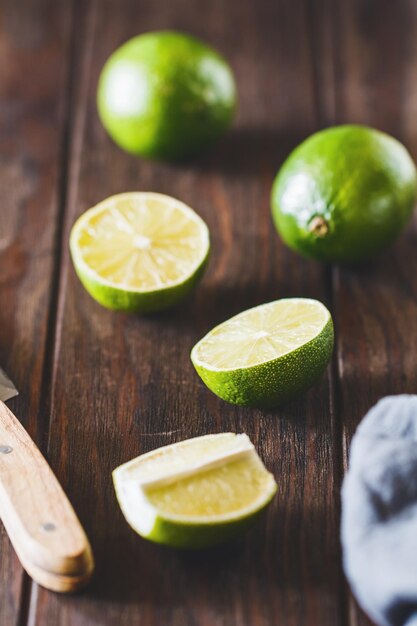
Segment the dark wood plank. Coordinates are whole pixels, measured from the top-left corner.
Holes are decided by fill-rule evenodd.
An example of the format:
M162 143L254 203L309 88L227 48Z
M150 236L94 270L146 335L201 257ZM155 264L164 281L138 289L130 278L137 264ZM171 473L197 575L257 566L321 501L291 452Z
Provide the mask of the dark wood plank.
M0 13L0 42L1 60L0 83L0 186L1 198L0 221L0 362L16 383L21 395L9 404L34 437L41 441L47 419L41 401L43 371L46 366L45 349L47 342L55 248L56 228L59 209L60 166L66 108L64 101L69 48L69 29L70 7L64 2L41 0L36 3L4 0ZM19 621L23 572L3 530L0 535L0 624L11 626ZM24 607L20 616L24 620Z
M203 387L193 370L188 354L195 341L214 324L247 307L282 296L301 295L326 299L326 276L320 266L300 260L281 245L270 221L269 194L274 173L290 149L306 134L313 131L316 124L307 11L301 0L290 3L273 0L223 2L214 0L203 7L192 0L158 3L148 0L106 1L85 11L85 30L79 25L84 48L70 178L71 185L65 222L66 237L76 216L96 202L113 193L129 189L155 190L175 195L193 206L209 224L213 237L213 255L207 275L193 298L176 310L148 318L109 313L94 303L78 284L64 248L59 308L49 447L50 460L87 528L96 554L98 575L90 588L80 597L58 597L41 590L33 600L32 624L75 624L203 626L250 626L268 624L337 626L341 624L337 497L338 483L334 426L327 378L305 397L275 413L247 410L226 405ZM239 83L240 107L236 127L211 153L187 166L174 166L145 162L124 154L108 140L98 121L94 105L97 75L108 54L125 39L139 32L159 28L177 28L206 38L230 59ZM115 501L110 473L118 464L155 447L195 435L230 430L248 432L279 482L279 495L264 520L241 541L206 553L183 554L151 545L135 536L125 523Z
M337 322L338 340L337 350L340 382L340 414L343 420L345 459L347 463L349 445L355 429L367 410L380 398L388 394L415 393L417 382L416 354L417 334L416 320L417 310L415 266L417 262L416 241L416 221L397 243L374 261L355 271L334 268L333 273L333 298ZM337 110L327 109L324 120L328 123L356 122L371 125L392 134L404 142L416 158L415 117L416 96L411 82L416 62L415 35L416 12L414 3L406 1L394 5L387 0L379 1L355 0L349 3L341 1L331 7L328 27L333 30L333 70L322 85L324 92L333 92ZM350 605L350 624L357 626L364 626L371 623L351 598Z

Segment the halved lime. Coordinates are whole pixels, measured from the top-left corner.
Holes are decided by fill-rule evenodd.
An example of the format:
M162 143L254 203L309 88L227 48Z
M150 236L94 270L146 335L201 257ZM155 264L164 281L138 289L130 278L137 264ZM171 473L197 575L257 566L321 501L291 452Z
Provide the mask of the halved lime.
M148 312L161 310L177 303L193 288L202 273L208 258L210 245L208 228L202 219L187 205L171 197L157 193L141 192L129 192L110 197L84 213L73 226L70 238L70 249L76 271L82 283L95 300L107 308L135 312Z
M332 318L326 307L317 300L297 298L279 300L258 306L238 314L213 329L194 346L191 353L191 359L195 368L207 386L221 398L231 403L263 407L275 406L307 390L322 374L331 356L334 338Z
M138 457L114 470L113 477L117 497L125 518L134 530L143 537L155 542L182 548L200 548L225 541L248 527L268 504L277 490L273 475L266 470L253 445L245 434L223 433L194 438L161 448Z

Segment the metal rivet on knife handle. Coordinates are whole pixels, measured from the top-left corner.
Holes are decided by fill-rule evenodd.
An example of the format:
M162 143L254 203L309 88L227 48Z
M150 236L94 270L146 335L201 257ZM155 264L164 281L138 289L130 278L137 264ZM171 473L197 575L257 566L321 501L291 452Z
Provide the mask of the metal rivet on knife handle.
M42 525L43 530L48 531L46 532L51 532L55 530L56 528L55 524L51 523L52 522L47 522Z
M8 454L12 452L13 450L14 449L10 446L6 445L0 445L0 453L3 454Z

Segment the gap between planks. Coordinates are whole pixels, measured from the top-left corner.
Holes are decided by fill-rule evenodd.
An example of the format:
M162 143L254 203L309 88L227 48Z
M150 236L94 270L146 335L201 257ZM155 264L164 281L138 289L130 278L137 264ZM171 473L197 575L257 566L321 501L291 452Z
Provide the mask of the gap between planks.
M62 122L57 189L57 220L54 243L54 258L51 283L44 365L42 374L40 395L41 400L39 413L37 417L38 431L38 446L47 459L50 446L50 429L53 416L53 394L55 374L56 354L60 351L57 341L60 336L60 321L62 317L63 302L60 296L65 278L66 218L76 195L74 190L80 166L81 141L85 119L85 111L81 108L77 110L76 103L88 87L87 82L92 53L94 28L98 7L98 0L88 1L88 7L80 0L72 0L68 10L69 18L66 64L66 77L64 84L61 114ZM36 612L38 597L38 586L25 571L17 622L17 626L32 626L36 621ZM80 29L76 16L86 14L85 21Z
M308 19L312 67L313 92L315 100L316 122L318 130L337 123L340 106L340 95L338 91L336 78L340 62L340 37L338 32L337 3L322 0L318 3L313 0L305 0ZM344 474L347 468L347 448L341 412L340 389L341 382L339 364L337 327L336 330L334 351L329 371L330 409L332 424L334 491L334 503L336 517L340 525L341 507L340 492ZM353 626L352 617L351 597L343 571L341 546L339 546L339 590L340 622L342 626ZM323 269L327 302L334 316L336 311L337 268L327 264Z

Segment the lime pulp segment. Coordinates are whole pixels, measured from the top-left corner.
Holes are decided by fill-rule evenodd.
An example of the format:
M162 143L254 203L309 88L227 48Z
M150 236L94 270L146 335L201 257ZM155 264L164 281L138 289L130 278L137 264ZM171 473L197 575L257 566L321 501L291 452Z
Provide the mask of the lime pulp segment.
M193 348L193 358L195 362L219 370L251 367L280 357L294 350L308 342L319 334L329 318L329 313L325 307L316 301L313 306L308 305L309 301L305 299L285 299L259 306L241 313L216 327L201 341Z
M203 519L209 520L218 517L235 516L236 512L248 509L259 499L259 495L263 493L269 482L269 475L265 474L263 464L257 456L252 454L245 454L236 460L208 469L204 468L201 472L182 478L172 484L153 487L148 490L148 498L151 504L165 515L181 517L197 521ZM190 493L196 493L203 494L201 498L190 497Z

